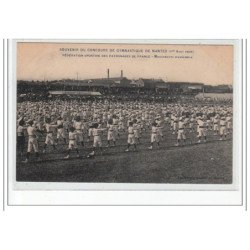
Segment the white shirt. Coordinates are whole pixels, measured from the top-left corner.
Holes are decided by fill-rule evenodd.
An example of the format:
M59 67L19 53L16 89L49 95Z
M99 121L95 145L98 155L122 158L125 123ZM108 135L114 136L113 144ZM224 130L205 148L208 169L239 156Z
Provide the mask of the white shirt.
M103 129L94 128L92 132L93 136L100 136L100 131L103 131Z
M128 127L128 133L130 134L134 134L134 128L132 127Z
M82 122L79 122L75 121L74 124L76 130L81 130L82 128Z
M113 124L109 124L107 125L108 129L109 132L113 132L114 130L114 125Z
M179 121L178 125L179 127L179 129L184 129L185 125L186 124L182 121Z
M45 124L45 126L47 133L52 132L53 132L53 128L58 126L54 125L48 124Z
M205 123L204 121L200 120L197 121L199 128L204 128L206 124Z
M158 133L158 128L154 126L152 126L152 131L150 132L154 133Z
M19 125L17 129L18 136L23 136L24 134L24 130L25 128L24 127Z
M226 123L228 123L224 120L220 120L220 125L222 126L226 126Z
M36 134L36 128L31 126L30 125L27 129L27 132L29 136L35 136Z
M61 120L57 120L57 125L60 125L58 126L63 125L63 121Z
M75 140L76 138L76 133L72 132L69 132L69 140Z

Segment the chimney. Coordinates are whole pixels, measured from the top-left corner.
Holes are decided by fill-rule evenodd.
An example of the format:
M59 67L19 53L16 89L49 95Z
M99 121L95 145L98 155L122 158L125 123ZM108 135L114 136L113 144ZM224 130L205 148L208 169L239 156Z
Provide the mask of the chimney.
M123 78L123 70L121 70L121 78Z
M109 80L109 69L107 69L107 77Z

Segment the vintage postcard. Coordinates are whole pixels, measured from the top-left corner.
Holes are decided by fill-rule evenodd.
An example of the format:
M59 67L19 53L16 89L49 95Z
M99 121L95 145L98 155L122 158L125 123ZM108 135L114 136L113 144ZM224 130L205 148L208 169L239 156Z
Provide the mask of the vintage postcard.
M79 189L126 190L172 190L229 190L238 190L240 183L240 166L238 157L241 138L233 135L240 132L237 110L240 110L240 70L239 55L240 43L236 40L200 40L119 41L15 40L12 44L12 105L11 115L15 137L12 141L13 156L12 181L17 188L43 189L48 184L52 190L54 185L59 184L60 189L68 189L66 184L76 184Z

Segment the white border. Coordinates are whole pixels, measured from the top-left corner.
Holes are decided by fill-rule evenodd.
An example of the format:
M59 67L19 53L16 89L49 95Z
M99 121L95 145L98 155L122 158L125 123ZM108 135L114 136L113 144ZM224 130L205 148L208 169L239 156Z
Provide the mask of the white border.
M9 165L9 176L8 180L9 192L9 204L15 205L18 204L54 204L77 205L97 204L116 205L126 204L139 205L147 204L150 205L181 205L185 204L194 205L209 205L213 204L218 205L238 205L242 204L242 189L242 165L241 161L242 143L242 85L241 81L242 71L242 65L241 54L242 46L239 40L42 40L28 40L21 39L17 40L11 40L9 48L9 84L8 88L9 102L9 131L8 137L9 141L8 155ZM113 184L105 183L59 183L15 182L16 159L15 155L16 151L15 147L16 143L15 133L16 101L16 42L45 42L68 43L72 42L77 43L123 43L146 44L207 44L234 45L234 113L233 158L233 184L222 185L212 184L131 184L117 183ZM44 190L54 190L49 192Z

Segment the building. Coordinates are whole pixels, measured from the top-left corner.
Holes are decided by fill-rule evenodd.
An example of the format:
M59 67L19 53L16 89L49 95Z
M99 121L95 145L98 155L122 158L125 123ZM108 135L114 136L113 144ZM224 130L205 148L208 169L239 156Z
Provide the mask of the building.
M210 93L232 93L233 91L232 85L220 85L214 86L210 85L206 85L204 89L205 92Z
M141 87L153 89L157 88L157 86L160 88L164 87L164 88L166 87L167 89L168 84L161 79L150 79L140 78L140 79L136 81L136 85L137 87Z
M198 92L202 92L204 87L204 84L200 83L182 83L181 86L182 90L184 93L188 93L189 91L189 93Z
M203 91L204 85L205 84L200 83L182 82L168 82L169 86L169 89L173 92L191 93L195 92L199 92Z

